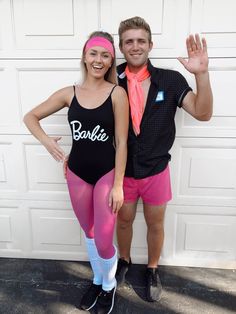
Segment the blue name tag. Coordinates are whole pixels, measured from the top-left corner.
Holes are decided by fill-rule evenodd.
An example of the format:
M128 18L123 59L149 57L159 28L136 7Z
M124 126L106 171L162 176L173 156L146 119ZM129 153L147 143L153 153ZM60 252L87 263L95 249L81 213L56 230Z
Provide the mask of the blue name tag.
M155 102L160 102L164 100L164 91L159 91L156 98Z

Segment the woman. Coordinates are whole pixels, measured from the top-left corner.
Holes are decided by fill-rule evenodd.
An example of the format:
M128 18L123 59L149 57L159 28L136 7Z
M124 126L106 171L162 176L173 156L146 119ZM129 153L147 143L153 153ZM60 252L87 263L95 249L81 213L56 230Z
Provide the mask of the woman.
M94 275L92 284L81 300L80 307L85 310L89 310L96 304L97 313L110 313L113 307L116 287L115 275L117 264L117 251L113 243L113 236L117 212L121 208L123 201L123 180L127 156L128 110L128 102L126 93L121 87L117 86L116 77L115 50L112 36L105 32L93 32L84 46L81 64L84 75L82 84L63 88L57 91L42 103L25 115L24 122L30 131L45 147L56 161L62 161L66 159L64 152L57 143L60 138L48 136L41 127L39 121L63 108L68 107L68 119L71 129L73 142L67 165L66 177L72 205L75 213L85 234L85 238L90 262Z

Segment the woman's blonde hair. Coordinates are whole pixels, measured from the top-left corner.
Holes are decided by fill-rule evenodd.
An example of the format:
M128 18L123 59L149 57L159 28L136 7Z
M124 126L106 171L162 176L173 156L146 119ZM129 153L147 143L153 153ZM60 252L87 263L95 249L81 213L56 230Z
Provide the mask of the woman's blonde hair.
M115 52L114 41L112 35L106 32L102 31L96 31L92 33L91 33L88 39L85 43L83 49L83 51L81 61L81 65L82 81L86 81L85 80L87 76L87 69L86 65L84 61L85 57L85 48L88 41L89 40L94 37L101 37L105 38L110 41L113 47L114 51L114 57L112 61L112 65L111 66L106 73L104 79L109 82L114 84L118 84L117 80L116 65L116 57Z

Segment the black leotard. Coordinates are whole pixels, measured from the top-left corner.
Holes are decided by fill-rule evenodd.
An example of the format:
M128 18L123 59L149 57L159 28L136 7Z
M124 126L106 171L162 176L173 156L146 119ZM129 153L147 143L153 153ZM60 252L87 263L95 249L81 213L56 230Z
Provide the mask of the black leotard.
M115 87L114 85L107 99L100 106L93 109L88 109L81 106L77 100L75 93L68 111L68 119L71 129L73 142L68 162L68 166L70 170L86 182L94 185L100 178L114 168L115 164L114 132L114 118L111 94Z

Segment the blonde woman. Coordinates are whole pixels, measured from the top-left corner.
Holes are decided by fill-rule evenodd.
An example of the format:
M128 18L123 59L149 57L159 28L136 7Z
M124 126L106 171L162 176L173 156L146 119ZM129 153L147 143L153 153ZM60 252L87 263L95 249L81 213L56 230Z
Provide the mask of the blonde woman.
M123 180L127 155L127 141L129 109L127 95L123 88L117 86L116 75L115 50L112 36L105 32L93 32L84 45L81 64L84 74L83 82L79 85L66 87L57 91L42 103L25 115L24 122L30 131L45 147L56 161L64 161L66 157L58 142L59 138L51 137L46 134L41 127L39 121L63 108L68 107L68 119L72 135L72 146L66 166L66 177L73 209L85 234L85 239L87 246L88 254L94 277L91 285L82 298L80 306L83 310L88 310L95 306L97 313L110 313L113 307L116 288L116 281L115 276L117 265L117 250L113 243L113 238L116 216L123 203Z

